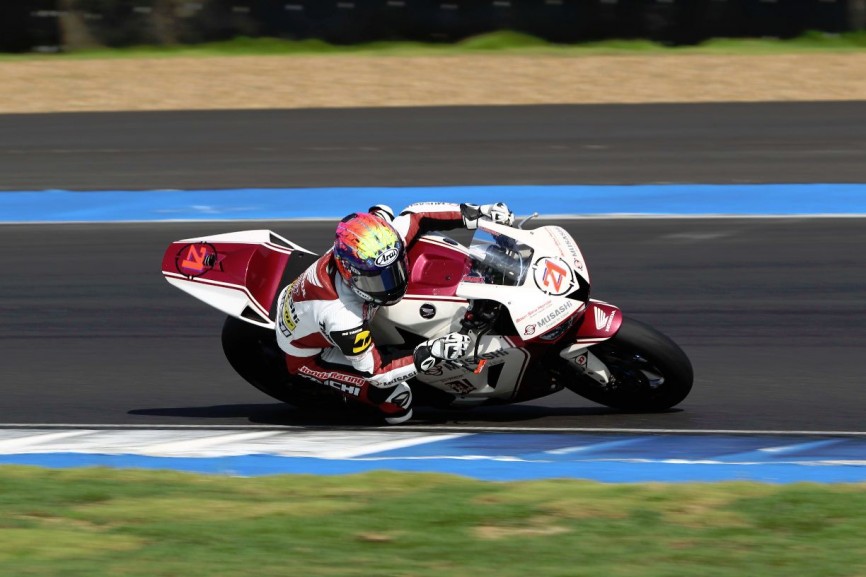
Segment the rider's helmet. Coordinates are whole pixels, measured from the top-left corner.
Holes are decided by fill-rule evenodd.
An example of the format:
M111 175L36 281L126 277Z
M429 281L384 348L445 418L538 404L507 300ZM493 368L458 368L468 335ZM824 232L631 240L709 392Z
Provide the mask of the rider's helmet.
M401 300L407 290L408 280L408 261L403 240L391 224L369 213L353 213L342 219L337 227L333 252L337 269L343 278L356 294L365 300L374 304L385 306L395 304Z

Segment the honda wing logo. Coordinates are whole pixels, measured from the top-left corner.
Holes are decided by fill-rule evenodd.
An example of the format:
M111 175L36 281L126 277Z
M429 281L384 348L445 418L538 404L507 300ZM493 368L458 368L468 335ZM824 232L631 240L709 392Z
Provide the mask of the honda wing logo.
M604 332L609 332L613 321L617 311L615 310L608 314L598 307L594 310L596 329L606 331Z

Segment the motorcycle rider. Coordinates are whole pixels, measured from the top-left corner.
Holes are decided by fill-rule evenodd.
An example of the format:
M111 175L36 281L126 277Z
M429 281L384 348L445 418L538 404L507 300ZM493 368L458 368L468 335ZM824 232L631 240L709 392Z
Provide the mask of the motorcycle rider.
M288 372L340 390L345 398L376 407L390 425L402 423L412 418L412 391L405 381L445 360L456 360L465 356L470 345L467 335L453 333L426 341L417 346L412 353L389 358L376 348L368 324L379 307L393 305L401 300L407 289L409 272L407 253L414 240L426 232L459 228L475 229L480 218L485 217L502 224L513 225L514 215L504 203L489 204L417 203L408 207L396 217L388 205L375 205L365 213L354 213L343 218L337 226L334 246L316 261L298 278L281 291L278 302L276 334L278 344L285 354Z

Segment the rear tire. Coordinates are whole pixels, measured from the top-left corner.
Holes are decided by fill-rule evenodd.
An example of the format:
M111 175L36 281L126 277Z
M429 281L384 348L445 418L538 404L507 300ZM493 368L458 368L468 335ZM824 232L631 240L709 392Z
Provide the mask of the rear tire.
M274 330L257 326L230 316L224 322L222 333L222 344L225 355L233 369L242 377L260 391L278 400L301 408L320 409L333 408L344 404L340 395L321 385L293 377L289 373L285 363L285 355L277 344Z
M656 412L666 410L676 405L686 398L693 386L693 368L687 356L677 344L665 335L650 326L627 317L614 337L590 348L591 352L604 362L613 377L610 383L603 385L580 371L570 363L565 386L574 392L590 400L616 409L638 412Z

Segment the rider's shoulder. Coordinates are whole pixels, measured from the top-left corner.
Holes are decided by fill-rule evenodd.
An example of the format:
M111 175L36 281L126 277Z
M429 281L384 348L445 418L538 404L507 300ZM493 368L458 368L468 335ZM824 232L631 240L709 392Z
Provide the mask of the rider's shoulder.
M345 301L342 299L336 299L323 304L319 312L322 317L326 317L326 324L329 330L347 330L362 326L366 323L363 304L359 304L354 301Z

